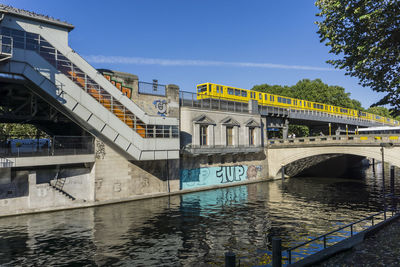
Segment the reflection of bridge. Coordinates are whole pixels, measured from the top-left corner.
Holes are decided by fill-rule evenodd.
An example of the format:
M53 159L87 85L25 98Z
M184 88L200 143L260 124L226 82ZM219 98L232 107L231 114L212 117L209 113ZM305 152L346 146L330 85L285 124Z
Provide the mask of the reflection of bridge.
M323 156L343 154L354 155L381 160L383 151L385 161L395 166L400 167L400 137L396 135L354 135L352 136L336 136L328 137L324 136L303 138L270 140L268 144L268 161L270 177L278 177L282 167L300 160L311 157L316 157L315 163L320 162L317 160Z

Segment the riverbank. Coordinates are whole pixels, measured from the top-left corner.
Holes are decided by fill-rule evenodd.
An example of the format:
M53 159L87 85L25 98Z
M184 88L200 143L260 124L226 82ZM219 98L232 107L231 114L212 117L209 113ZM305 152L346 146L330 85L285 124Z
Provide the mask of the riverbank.
M275 179L258 178L253 180L246 180L237 182L206 186L188 189L182 189L178 191L158 193L154 193L141 195L136 195L131 197L118 199L114 200L92 201L81 201L77 200L67 205L53 206L39 208L21 209L16 208L11 211L5 211L0 210L0 218L5 217L24 215L39 213L50 212L54 212L58 211L75 209L86 208L116 204L147 199L151 199L165 197L169 197L177 195L182 195L192 193L225 188L251 184L255 183L270 182L274 181ZM0 200L1 205L1 201L6 202L14 201L18 203L21 199L25 199L30 197L12 198ZM19 205L15 205L16 207Z
M366 238L364 242L354 247L350 250L340 253L316 266L399 266L400 258L400 220L396 220L373 235Z

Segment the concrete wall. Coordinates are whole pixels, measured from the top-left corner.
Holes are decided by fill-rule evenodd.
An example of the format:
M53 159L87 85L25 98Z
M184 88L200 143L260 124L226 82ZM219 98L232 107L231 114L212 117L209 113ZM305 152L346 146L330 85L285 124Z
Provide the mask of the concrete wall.
M193 157L187 156L183 156L181 160L180 181L181 181L180 185L181 189L187 189L198 188L206 186L213 186L224 185L248 180L263 179L268 178L268 163L265 154L261 153L225 155L201 156Z
M111 148L97 140L97 148L102 147L102 150L97 149L96 154L95 171L96 175L95 182L95 201L118 200L122 200L128 198L149 194L156 194L170 191L171 192L179 190L179 160L168 160L168 167L166 160L152 161L130 162Z
M249 127L245 125L251 120L252 120L259 126L255 128L255 146L261 146L262 142L262 127L263 123L259 114L234 113L221 111L193 109L185 107L181 107L180 129L181 137L181 146L192 145L196 146L200 145L200 124L208 124L208 145L213 146L226 146L226 129L227 125L233 126L233 145L240 146L249 146ZM207 118L202 118L203 115Z
M98 69L104 76L108 80L125 94L143 110L149 115L153 115L165 117L179 117L179 87L176 85L166 85L165 96L139 93L139 80L138 76L128 73L111 70L103 69Z
M0 200L0 216L4 215L15 214L38 211L44 209L50 210L55 207L72 206L74 202L69 198L57 191L48 184L36 184L36 172L32 171L28 173L29 195L23 197L9 198Z

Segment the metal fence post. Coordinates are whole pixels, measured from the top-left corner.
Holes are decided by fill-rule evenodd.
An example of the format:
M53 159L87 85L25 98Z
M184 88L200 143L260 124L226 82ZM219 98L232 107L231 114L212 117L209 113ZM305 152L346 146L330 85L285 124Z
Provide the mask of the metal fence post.
M235 253L234 253L230 251L225 253L225 267L235 267L236 265L236 257Z
M275 267L281 267L282 265L282 254L281 239L278 237L273 237L272 240L272 266Z

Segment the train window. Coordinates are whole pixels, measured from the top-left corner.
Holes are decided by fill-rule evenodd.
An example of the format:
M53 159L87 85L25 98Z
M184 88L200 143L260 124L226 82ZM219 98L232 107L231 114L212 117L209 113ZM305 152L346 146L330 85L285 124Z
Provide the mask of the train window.
M286 103L289 104L291 104L291 99L286 99Z
M348 110L343 108L340 108L340 112L343 113L348 113Z
M259 99L262 100L262 95L263 94L259 93Z
M233 95L234 94L234 90L232 88L228 88L228 93L229 95Z
M282 103L282 97L278 97L278 102L281 103Z
M235 90L235 94L236 96L240 96L240 90L236 89Z
M267 94L264 95L264 100L268 100Z
M272 101L274 101L274 96L270 95L270 101L274 102Z
M207 90L207 85L202 85L197 87L198 89L198 93L206 92Z
M216 92L219 93L219 86L216 86Z
M244 90L242 90L241 93L242 97L247 97L247 92Z

